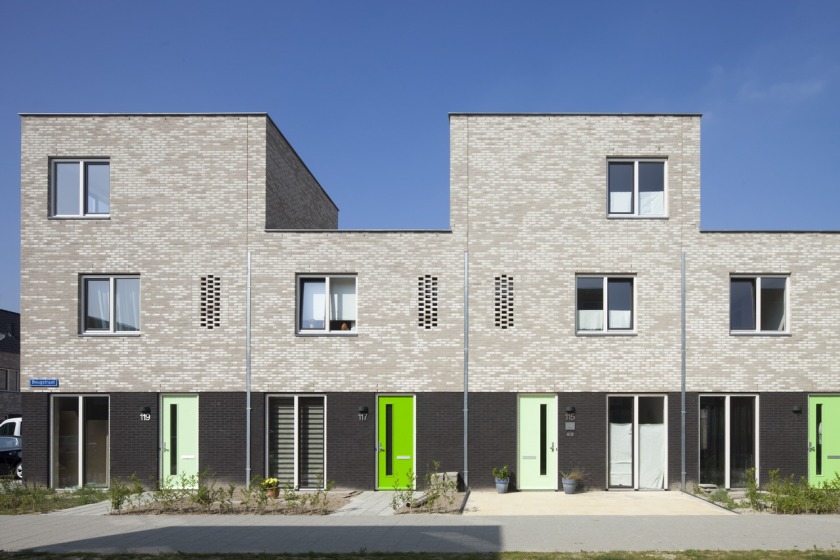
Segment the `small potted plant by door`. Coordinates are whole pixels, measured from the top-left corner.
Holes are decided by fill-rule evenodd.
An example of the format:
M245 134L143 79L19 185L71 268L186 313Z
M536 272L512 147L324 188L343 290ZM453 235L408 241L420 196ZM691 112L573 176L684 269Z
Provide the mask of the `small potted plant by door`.
M276 478L265 478L260 484L261 488L266 491L267 495L271 498L275 499L279 497L279 480Z
M573 494L586 477L586 473L583 469L576 467L566 471L561 472L561 476L563 488L565 494Z
M495 479L496 487L498 493L502 494L507 492L510 478L510 471L508 465L504 465L503 467L495 467L492 469L492 473Z

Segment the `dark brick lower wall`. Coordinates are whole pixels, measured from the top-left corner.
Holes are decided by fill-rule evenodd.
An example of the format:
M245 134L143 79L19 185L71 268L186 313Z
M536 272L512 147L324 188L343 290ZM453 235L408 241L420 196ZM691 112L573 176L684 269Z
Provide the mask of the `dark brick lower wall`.
M762 393L759 397L759 429L760 457L759 481L763 487L769 480L769 470L778 469L783 477L792 474L797 478L808 475L808 395L804 393ZM795 405L800 407L802 413L798 415L791 412Z
M375 488L376 464L377 457L375 452L376 424L376 398L374 393L327 393L327 479L334 482L339 488L352 488L370 490ZM366 406L369 411L366 421L358 420L358 408Z
M48 485L50 480L49 462L50 458L50 396L46 393L21 393L23 408L23 422L19 431L23 437L23 475L27 482L33 484Z
M469 467L468 480L470 488L485 488L495 486L491 470L495 467L509 465L514 472L510 482L510 489L516 489L517 433L517 395L513 393L469 393L469 412L468 435L469 439L468 454Z
M417 469L418 487L423 488L426 473L431 472L435 461L439 462L439 472L463 472L463 393L421 393L416 395L417 446Z
M22 400L20 392L14 392L0 391L0 422L12 416L22 416Z
M134 474L148 487L154 487L159 477L158 465L159 441L159 396L153 393L111 393L110 398L110 473L112 478L118 477L124 480ZM148 406L151 411L151 418L148 422L141 419L141 410Z
M376 484L376 393L327 393L327 478L343 488L374 489ZM111 393L110 398L110 476L125 478L135 473L144 481L157 478L159 466L159 395L155 393ZM603 393L558 393L558 471L580 466L589 473L589 488L606 488L608 479L607 446L607 395ZM469 483L472 488L493 487L492 467L508 464L514 471L511 487L516 488L517 440L517 393L471 393L469 397ZM760 481L766 485L770 469L780 469L783 475L807 476L808 393L763 393L759 395L760 425ZM215 473L217 481L241 484L245 481L245 393L199 393L199 467ZM463 394L459 392L422 393L416 394L416 473L420 481L435 461L440 461L440 470L463 472ZM25 475L28 482L45 485L49 483L50 394L22 392ZM681 410L679 393L668 393L668 486L678 487L681 477ZM251 405L251 476L264 474L266 457L265 440L265 393L253 393ZM686 393L686 482L696 482L699 470L698 445L698 393ZM576 409L574 436L565 435L565 410L569 405ZM140 421L140 411L146 406L152 410L151 422ZM370 414L364 422L358 419L358 408L366 405ZM793 406L801 407L801 415L792 413Z
M207 471L217 482L244 484L246 476L245 466L246 454L246 393L225 393L208 392L199 394L199 471Z

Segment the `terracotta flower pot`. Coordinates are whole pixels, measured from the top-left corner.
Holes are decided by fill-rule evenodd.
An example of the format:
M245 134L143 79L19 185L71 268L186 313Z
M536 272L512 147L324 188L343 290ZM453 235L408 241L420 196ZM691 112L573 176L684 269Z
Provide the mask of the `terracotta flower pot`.
M267 489L267 493L270 498L277 499L279 496L279 488L275 487L273 488L269 488Z

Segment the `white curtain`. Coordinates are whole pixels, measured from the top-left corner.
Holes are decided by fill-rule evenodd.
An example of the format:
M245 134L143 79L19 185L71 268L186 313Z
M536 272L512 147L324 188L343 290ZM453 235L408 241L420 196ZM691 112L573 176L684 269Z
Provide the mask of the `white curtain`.
M578 310L578 330L583 331L598 331L603 330L603 317L604 315L603 310Z
M140 326L139 316L140 282L138 278L119 278L115 280L116 285L115 310L115 331L140 331Z
M336 321L345 321L354 322L356 319L356 297L355 278L332 278L330 281L330 288L331 306L330 319Z
M647 489L664 489L665 439L665 424L639 424L639 487Z
M632 312L629 310L609 310L609 329L630 329L632 326Z
M106 330L110 328L110 310L109 306L110 296L110 280L106 278L102 279L88 279L85 281L86 291L86 307L85 330Z
M632 192L610 192L610 213L630 213L632 210Z
M663 216L665 212L664 209L664 192L660 191L639 192L639 215L646 216Z
M302 293L301 297L302 303L301 324L300 329L324 329L326 306L325 283L323 280L317 281L308 281L306 280L301 283Z
M632 424L628 423L609 423L609 431L610 465L609 486L622 486L633 487L632 472L632 462L633 458L632 439Z

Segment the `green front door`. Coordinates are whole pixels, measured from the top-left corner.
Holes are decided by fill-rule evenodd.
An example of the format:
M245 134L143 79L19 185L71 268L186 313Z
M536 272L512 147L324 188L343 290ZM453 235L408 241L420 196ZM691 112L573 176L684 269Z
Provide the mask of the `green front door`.
M161 465L163 486L173 488L197 488L198 464L198 395L163 395L161 406L162 428Z
M377 488L381 490L405 489L413 488L413 480L409 480L410 472L414 472L415 457L414 444L414 396L380 396L378 400L377 413L377 453L378 457L377 480Z
M840 396L810 396L809 401L809 434L809 481L811 485L817 485L825 481L831 481L840 471Z
M519 425L519 448L517 482L519 490L557 490L557 409L555 396L533 395L520 395L518 419Z

